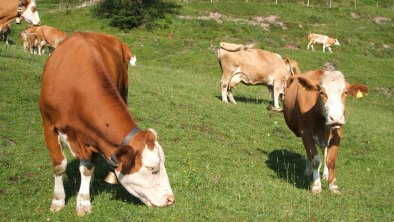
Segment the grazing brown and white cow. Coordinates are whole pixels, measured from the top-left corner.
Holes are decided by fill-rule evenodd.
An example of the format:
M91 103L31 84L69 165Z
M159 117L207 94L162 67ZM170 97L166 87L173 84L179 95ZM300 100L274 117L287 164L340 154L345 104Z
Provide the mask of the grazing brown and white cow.
M9 37L11 33L11 29L10 24L8 21L7 23L1 24L0 25L0 40L3 41L5 40L6 44L9 44Z
M332 53L330 46L334 45L338 45L339 46L340 44L338 40L339 39L333 38L325 35L310 33L308 35L308 42L307 51L311 47L314 52L314 49L313 44L322 44L323 46L323 53L325 52L325 48L328 48L331 53Z
M1 0L0 3L0 24L7 23L5 22L10 22L11 20L16 19L16 24L20 24L22 20L23 19L29 23L31 23L34 25L38 25L40 24L40 20L36 5L35 0Z
M29 26L23 31L29 34L35 34L37 37L38 46L37 44L38 54L40 55L44 54L44 49L43 51L44 46L48 46L52 48L56 48L67 38L67 34L64 32L56 28L49 26L44 25L42 26Z
M339 188L336 183L335 166L338 149L342 135L345 122L345 105L347 93L354 97L359 97L363 94L368 94L368 87L364 85L347 83L343 74L339 71L334 71L315 70L309 71L299 76L295 76L289 79L284 102L284 117L287 125L297 137L302 137L302 141L306 151L307 156L306 169L306 174L313 176L312 193L319 193L322 189L320 178L320 173L321 161L315 145L319 145L324 151L325 166L323 176L324 179L328 179L330 192L339 193Z
M279 106L279 96L284 93L285 84L288 78L291 74L290 67L283 60L280 55L264 50L252 48L252 45L245 46L241 45L221 42L220 46L222 47L218 50L218 59L223 74L220 85L221 84L222 100L227 103L229 98L231 103L236 104L231 90L240 82L247 85L264 85L268 87L273 101L274 106L272 109L277 111L281 110Z
M80 162L81 184L77 199L76 209L77 215L81 216L91 212L90 191L90 181L93 173L95 161L101 153L114 170L118 179L128 192L135 196L148 206L168 206L174 204L174 197L165 168L165 158L163 150L157 140L157 134L153 129L143 130L139 129L135 121L128 111L127 103L128 67L132 54L127 45L112 35L93 33L76 32L55 50L47 62L44 69L40 99L40 111L42 116L45 139L52 162L55 176L54 195L50 209L52 211L59 211L65 206L65 195L62 178L67 166L67 162L61 144L68 146L71 152Z

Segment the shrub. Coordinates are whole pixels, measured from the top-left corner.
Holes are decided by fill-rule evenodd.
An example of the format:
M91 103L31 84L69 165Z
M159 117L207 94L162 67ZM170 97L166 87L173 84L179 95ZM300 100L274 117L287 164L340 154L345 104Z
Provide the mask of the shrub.
M173 12L174 5L170 3L164 3L160 0L103 0L94 8L94 12L98 17L109 18L111 26L119 28L123 30L131 29L140 26L144 24L149 28L153 27L156 20L160 18L164 18L166 13Z

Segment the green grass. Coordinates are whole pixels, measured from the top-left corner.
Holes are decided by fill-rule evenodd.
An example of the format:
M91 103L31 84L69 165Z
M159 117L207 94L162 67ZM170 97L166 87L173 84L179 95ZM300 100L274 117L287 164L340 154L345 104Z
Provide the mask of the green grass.
M393 33L394 19L391 8L361 7L357 9L341 7L330 8L321 6L307 8L303 5L289 2L277 5L266 2L245 1L217 2L201 1L177 2L180 15L207 16L211 10L227 16L249 19L257 16L278 15L287 27L286 31L275 26L269 32L253 26L231 22L220 24L212 21L183 20L168 14L165 19L158 21L158 28L149 32L143 27L124 33L108 26L108 22L91 16L90 8L57 10L60 5L38 2L43 24L55 26L71 34L74 30L103 32L114 34L131 46L138 58L137 67L129 67L129 109L141 128L155 128L166 154L166 167L176 198L174 206L166 208L149 208L140 204L119 185L111 186L102 181L108 168L104 161L99 160L91 189L93 212L81 219L75 216L76 194L79 188L78 162L68 154L69 163L64 180L67 199L66 208L57 214L49 211L53 190L53 174L49 156L44 144L38 104L42 71L48 56L36 56L23 51L18 34L28 24L12 25L14 45L0 44L0 188L0 217L2 221L391 221L394 217L394 175L392 147L394 143L393 56L394 38ZM287 127L281 113L267 112L266 107L270 101L266 87L237 86L234 92L238 105L230 105L221 103L219 84L221 72L215 55L220 41L243 43L255 42L260 47L297 60L302 71L319 68L327 61L332 61L338 69L344 72L349 82L367 84L370 88L369 95L361 99L347 99L347 123L337 162L337 178L343 194L335 196L329 192L327 182L323 183L323 192L319 195L312 195L309 189L309 179L303 176L305 153L300 139L295 137ZM311 31L338 36L341 46L332 47L334 54L323 54L319 45L314 52L306 50L306 34ZM388 16L392 21L378 25L370 21L369 16ZM354 11L360 15L360 19L352 19L350 14ZM297 45L299 49L285 48L288 43ZM76 1L64 1L61 3L73 5ZM384 49L380 44L387 44L392 48ZM382 87L392 94L383 94Z

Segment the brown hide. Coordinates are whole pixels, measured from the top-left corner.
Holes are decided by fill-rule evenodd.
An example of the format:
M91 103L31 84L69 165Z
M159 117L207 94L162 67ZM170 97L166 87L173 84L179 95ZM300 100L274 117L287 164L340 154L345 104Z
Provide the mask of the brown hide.
M66 133L73 152L78 159L90 159L93 152L101 152L107 157L116 150L124 138L136 125L126 106L126 98L122 98L119 92L127 91L128 62L123 43L113 36L104 34L76 32L57 48L47 61L42 78L42 86L40 100L40 107L47 144L51 154L52 161L55 166L62 161L62 155L58 150L57 132Z

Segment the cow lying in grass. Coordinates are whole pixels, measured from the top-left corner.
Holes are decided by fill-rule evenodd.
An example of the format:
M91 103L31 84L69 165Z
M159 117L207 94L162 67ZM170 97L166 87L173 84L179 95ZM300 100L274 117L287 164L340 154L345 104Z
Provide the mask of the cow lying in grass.
M321 161L315 145L319 145L324 151L325 164L323 178L328 180L330 192L338 193L339 191L335 174L335 166L338 149L342 136L345 119L345 104L347 95L349 94L354 97L360 97L364 94L368 94L368 87L360 84L351 84L345 81L344 75L339 71L334 71L315 70L309 71L301 75L290 78L286 90L286 95L284 101L284 115L286 123L297 137L302 137L302 141L307 155L306 174L312 174L313 179L312 186L312 193L318 193L322 191L322 185L320 179L320 173Z
M247 46L222 42L220 45L221 47L218 51L218 58L222 73L222 78L220 84L222 96L222 100L228 104L228 98L232 104L236 104L235 100L231 91L240 82L246 85L264 85L268 87L272 98L273 104L272 110L278 111L282 110L279 106L279 98L281 94L283 95L287 79L291 76L293 71L291 66L297 66L299 65L295 62L291 64L286 64L286 61L290 63L290 60L283 60L280 55L267 51L253 48L253 45L247 45ZM298 70L300 69L297 67L293 70Z
M325 35L310 33L308 35L308 40L307 51L311 47L314 52L314 49L313 44L322 44L323 46L323 53L325 52L325 48L328 48L331 53L332 53L330 46L335 45L339 46L340 44L338 40L339 39L333 38Z

